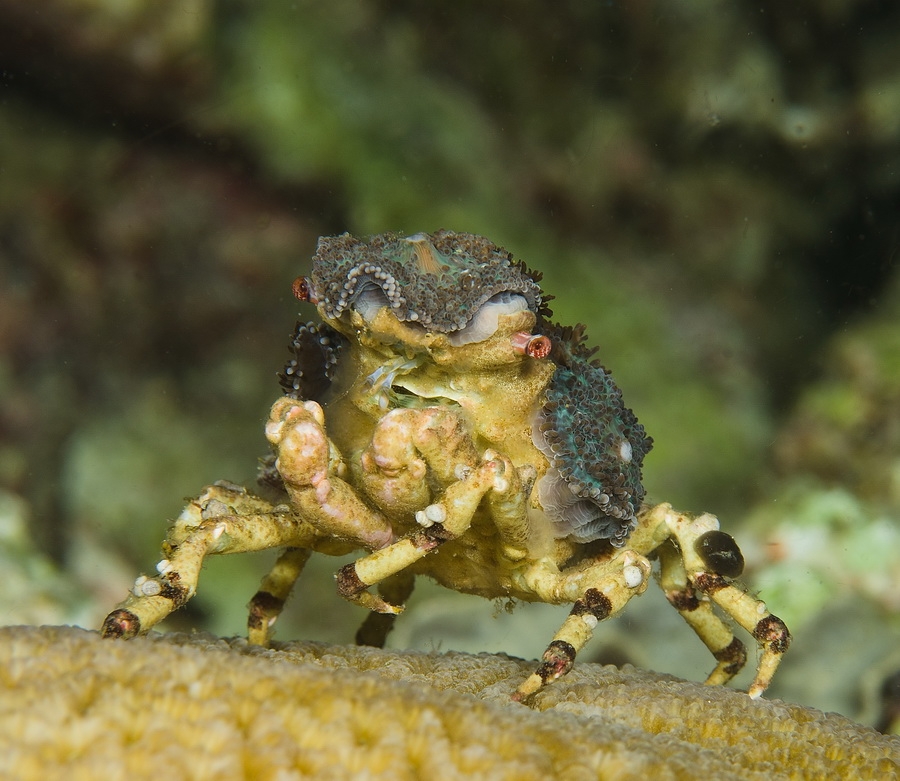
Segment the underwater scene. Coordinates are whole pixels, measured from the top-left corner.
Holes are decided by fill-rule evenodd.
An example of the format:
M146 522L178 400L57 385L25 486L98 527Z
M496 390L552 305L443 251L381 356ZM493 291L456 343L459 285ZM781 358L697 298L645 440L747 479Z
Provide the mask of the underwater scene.
M509 696L543 658L576 599L548 600L543 582L495 593L478 578L506 559L603 568L650 528L640 502L715 516L743 563L728 598L714 630L697 629L670 587L694 556L676 533L662 552L648 543L609 580L610 610L578 602L590 628L571 675L552 683L508 730L559 746L536 716L595 707L580 665L618 675L702 683L726 653L703 645L719 629L747 646L747 662L727 688L752 692L760 659L785 653L766 693L786 722L833 717L855 736L826 772L802 769L780 743L736 777L900 777L900 47L900 6L883 0L518 2L432 4L395 0L180 0L0 0L0 573L0 627L72 626L95 631L124 599L171 599L146 625L183 639L146 641L174 666L209 647L241 654L241 675L255 676L269 651L245 649L249 602L264 618L263 643L304 641L303 662L339 670L337 679L296 681L330 702L341 696L345 670L391 670L413 650L437 667L385 674L390 679L477 678L465 695L489 702L509 675ZM352 562L403 537L425 554L443 544L443 504L363 491L314 511L370 524L347 544L342 525L328 526L313 555L279 556L293 538L283 535L247 554L203 558L197 591L166 597L164 578L193 498L223 480L193 517L277 513L304 506L285 472L273 401L326 400L328 476L369 486L368 468L341 459L373 438L344 406L363 379L373 410L407 421L389 446L419 442L423 398L478 411L464 424L445 409L441 445L459 455L467 481L493 433L540 500L553 527L515 529L501 542L484 532L481 551L447 545L468 567L420 567L414 590L398 581L380 593ZM10 661L51 652L56 641L87 665L137 665L127 644L56 628L0 630ZM475 347L519 320L506 361L554 361L558 385L512 382ZM592 759L592 778L691 777L686 753L657 768L641 743L628 755ZM373 630L387 650L365 658L349 645L379 599L406 601L402 616ZM427 761L409 748L410 770L358 757L360 777L416 777ZM514 746L506 778L563 772L568 758L523 760ZM788 626L791 645L742 628L753 609ZM255 598L263 576L293 566L276 610ZM410 740L397 692L368 681L392 725ZM346 234L390 244L378 269ZM446 346L442 379L417 373L437 342ZM236 510L224 494L241 486L266 499ZM463 277L457 265L499 263L504 274ZM331 777L324 765L291 760L295 777ZM41 778L41 766L19 756L8 777ZM228 777L228 763L184 772L184 778ZM411 531L378 524L409 504ZM86 738L59 751L59 762L90 754ZM377 342L385 363L350 355ZM440 495L436 455L424 494ZM707 604L722 584L684 594ZM670 706L701 719L697 698ZM472 778L504 776L453 761ZM581 433L599 419L603 446ZM245 760L246 778L275 772ZM3 685L16 703L13 672Z

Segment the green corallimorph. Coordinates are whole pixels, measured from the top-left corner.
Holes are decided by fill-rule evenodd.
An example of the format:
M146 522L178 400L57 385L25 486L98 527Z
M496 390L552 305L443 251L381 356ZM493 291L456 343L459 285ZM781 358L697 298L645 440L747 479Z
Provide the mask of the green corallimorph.
M370 648L292 642L268 651L204 635L154 635L127 643L103 643L96 633L66 627L0 629L0 775L16 779L216 778L479 778L524 780L549 778L634 779L884 779L900 777L900 738L884 736L841 717L781 702L755 700L720 687L705 687L656 674L587 664L577 665L567 679L538 695L534 710L509 701L509 693L531 664L501 656L380 651Z

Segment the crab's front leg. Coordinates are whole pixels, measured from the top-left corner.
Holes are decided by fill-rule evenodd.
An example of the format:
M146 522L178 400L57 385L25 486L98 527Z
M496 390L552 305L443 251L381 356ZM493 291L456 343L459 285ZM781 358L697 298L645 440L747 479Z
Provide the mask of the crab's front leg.
M403 607L391 604L368 590L369 586L376 584L404 570L444 543L463 534L470 527L474 514L488 492L506 493L519 489L518 482L509 479L508 475L515 475L515 468L509 460L490 449L476 467L459 469L459 479L445 489L438 500L416 512L416 519L421 527L395 543L343 567L337 574L338 591L345 598L370 610L381 613L400 613Z
M630 549L624 549L608 559L591 562L561 573L542 561L522 574L524 587L536 594L545 602L556 603L572 602L573 606L568 617L548 645L538 669L518 687L512 698L520 703L528 700L542 688L569 672L577 654L590 639L598 623L620 613L631 598L642 593L646 589L652 565L645 557Z
M443 407L429 407L422 409L395 409L385 415L377 424L370 443L361 456L362 482L366 492L377 506L394 515L411 515L429 504L433 485L444 488L459 479L461 471L475 467L479 461L478 453L460 415Z
M312 401L300 402L285 396L274 403L265 434L277 451L276 467L283 480L292 503L300 515L308 519L325 535L358 542L364 547L371 549L382 548L394 539L391 524L383 515L370 507L344 479L345 469L342 459L326 434L324 413L320 405Z
M281 476L294 507L325 536L354 541L362 547L377 549L389 544L394 539L390 523L363 501L343 478L346 472L343 459L326 434L324 413L320 405L312 401L302 402L286 397L276 401L271 410L265 433L276 451L276 468ZM310 554L308 549L291 547L283 552L251 600L248 621L248 639L253 644L268 646L271 630Z
M718 520L714 516L704 515L695 518L676 512L669 504L661 504L647 512L645 524L647 528L665 529L677 543L681 561L680 566L671 554L660 548L662 569L661 580L669 598L717 658L719 664L706 683L723 683L732 677L743 664L743 646L731 636L730 630L710 611L708 597L757 640L761 652L755 678L748 690L750 697L757 698L766 690L791 640L790 633L782 620L768 611L765 604L730 581L742 573L743 559L733 538L719 530ZM679 590L677 584L686 579L687 586Z

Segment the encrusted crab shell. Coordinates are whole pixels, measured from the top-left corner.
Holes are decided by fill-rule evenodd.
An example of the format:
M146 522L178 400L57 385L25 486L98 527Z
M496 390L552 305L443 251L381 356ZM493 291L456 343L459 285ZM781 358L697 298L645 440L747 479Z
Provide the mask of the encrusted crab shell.
M312 270L310 293L320 305L328 318L337 319L346 309L388 305L400 322L417 322L431 331L449 333L463 330L491 298L499 295L517 294L523 296L529 308L537 314L541 305L541 290L534 275L521 264L513 262L511 254L486 239L475 235L442 230L431 234L417 234L410 237L389 233L362 240L346 235L320 238Z
M417 323L430 331L446 333L453 344L471 343L490 338L497 328L497 313L526 306L537 316L536 331L550 338L553 346L548 359L557 365L543 399L538 399L532 423L532 441L548 460L549 468L537 484L538 496L557 537L569 537L584 543L602 539L621 547L632 530L645 493L640 477L643 459L653 444L631 409L624 406L621 393L606 369L591 359L594 350L584 347L584 326L572 328L550 324L546 297L538 284L542 275L513 260L510 253L482 237L444 230L407 237L392 233L361 240L347 234L320 239L310 278L303 280L301 297L317 303L325 318L336 320L351 309L370 316L386 305L400 321ZM335 364L346 347L346 338L325 323L298 323L291 345L293 356L279 377L286 395L325 402Z

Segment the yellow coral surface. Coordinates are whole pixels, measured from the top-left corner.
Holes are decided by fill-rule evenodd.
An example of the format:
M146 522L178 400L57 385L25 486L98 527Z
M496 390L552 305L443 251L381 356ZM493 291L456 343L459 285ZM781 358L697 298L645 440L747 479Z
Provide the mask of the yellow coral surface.
M839 716L776 701L754 701L736 691L690 683L628 668L577 663L571 674L541 693L530 710L508 698L534 664L495 655L429 654L295 642L264 650L237 639L224 640L205 635L152 635L127 642L102 640L97 633L70 627L0 628L0 777L7 779L277 779L549 779L900 779L900 738L881 735Z

